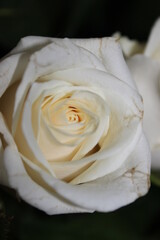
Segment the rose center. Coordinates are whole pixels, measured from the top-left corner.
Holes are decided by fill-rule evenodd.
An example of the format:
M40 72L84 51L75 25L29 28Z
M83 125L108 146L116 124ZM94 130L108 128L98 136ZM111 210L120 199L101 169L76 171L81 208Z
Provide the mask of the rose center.
M79 112L77 108L72 106L70 106L69 105L68 110L66 113L66 117L68 121L68 123L77 123L81 121L81 119L78 113Z

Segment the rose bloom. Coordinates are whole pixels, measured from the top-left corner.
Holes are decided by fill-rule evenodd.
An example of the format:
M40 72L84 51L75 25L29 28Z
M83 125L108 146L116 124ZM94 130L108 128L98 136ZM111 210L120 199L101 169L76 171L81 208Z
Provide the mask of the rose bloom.
M79 212L90 212L97 211L106 212L111 211L130 203L147 192L149 187L150 159L150 151L142 129L143 109L142 99L137 90L124 60L118 43L113 38L91 39L60 39L37 37L27 37L22 39L18 45L0 63L0 134L1 139L0 152L0 183L15 189L23 200L49 214L55 214Z
M152 29L148 40L146 45L138 43L137 41L131 40L125 37L120 38L120 43L122 47L124 54L127 59L127 63L134 79L135 80L140 93L144 100L144 128L147 136L149 140L150 146L152 153L152 168L160 170L160 19L158 19Z

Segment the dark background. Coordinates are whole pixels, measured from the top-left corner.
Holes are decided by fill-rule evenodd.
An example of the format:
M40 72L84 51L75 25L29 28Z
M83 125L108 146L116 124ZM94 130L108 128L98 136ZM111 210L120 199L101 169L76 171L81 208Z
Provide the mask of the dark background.
M131 38L136 38L142 41L146 40L151 27L160 14L160 0L141 0L127 1L119 0L121 1L109 0L0 0L0 43L1 55L2 55L14 47L21 37L31 35L35 35L57 37L71 37L78 38L110 36L116 31L120 31L123 35L127 35Z
M125 1L105 0L38 0L0 0L0 55L1 57L9 51L16 45L20 38L29 35L35 35L57 37L69 37L78 38L111 36L114 32L119 31L123 34L141 41L146 41L150 30L154 22L160 15L160 0L154 0L150 1L144 0ZM160 189L157 185L152 184L149 194L141 198L134 203L111 213L78 214L74 214L54 216L48 216L44 213L38 210L33 208L22 201L12 192L0 186L0 239L29 240L55 240L95 239L124 240L160 240Z

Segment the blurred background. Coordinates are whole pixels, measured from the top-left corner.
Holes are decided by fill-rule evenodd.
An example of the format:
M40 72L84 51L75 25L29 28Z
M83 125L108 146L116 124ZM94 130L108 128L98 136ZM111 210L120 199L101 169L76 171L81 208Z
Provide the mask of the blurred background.
M144 42L146 41L151 28L156 19L160 16L160 0L136 0L132 1L98 0L15 0L0 0L0 57L4 56L10 50L17 44L20 38L30 35L35 35L55 37L60 37L85 38L109 36L118 31L131 38ZM78 214L74 214L54 216L48 216L44 213L38 210L33 208L18 198L15 193L1 186L0 189L0 239L29 240L35 239L42 240L59 240L86 239L133 240L160 240L160 186L154 174L152 177L153 181L149 194L141 198L134 203L111 213Z

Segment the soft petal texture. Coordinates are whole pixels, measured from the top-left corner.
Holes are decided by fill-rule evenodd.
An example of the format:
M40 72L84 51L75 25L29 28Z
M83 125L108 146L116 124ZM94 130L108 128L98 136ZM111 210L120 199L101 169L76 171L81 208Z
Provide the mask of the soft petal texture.
M123 58L120 46L115 41L115 39L106 37L107 38L84 39L72 39L71 41L82 48L83 48L94 54L96 56L102 61L105 66L107 71L108 71L120 79L126 82L132 86L134 86L134 83L131 78L130 74ZM21 40L19 44L13 49L11 53L20 53L24 51L31 51L36 50L45 45L46 44L47 45L54 41L58 41L59 43L59 39L54 38L40 37L36 37L32 36L30 37L26 37L22 39Z
M148 189L149 185L150 153L146 140L143 135L138 143L136 148L128 159L121 167L121 168L111 174L104 177L88 183L73 186L69 184L64 183L52 178L48 175L44 173L40 169L35 166L34 168L43 183L42 184L46 183L50 187L55 189L57 193L64 197L68 200L85 208L90 209L94 209L97 211L111 211L116 209L126 204L126 202L129 203L136 199L138 197L146 193ZM143 158L148 159L148 164L144 163ZM34 175L30 175L36 180ZM31 167L29 162L28 161L29 167Z
M144 103L144 128L147 135L149 139L150 145L152 152L152 167L155 168L160 168L160 154L159 156L160 150L160 84L159 86L160 78L160 68L159 63L156 62L142 55L136 55L128 60L127 62L134 79L136 82L138 88L143 97Z
M4 185L11 187L18 191L19 195L26 201L37 208L42 209L49 214L55 214L75 212L84 212L89 211L77 206L76 206L69 201L65 200L59 195L54 192L53 188L51 193L49 190L44 188L30 178L24 167L23 163L13 139L8 130L3 119L2 115L0 115L0 131L3 135L6 143L6 146L3 152L3 157L0 162L1 170L2 174L0 180Z
M143 108L142 99L138 92L125 62L119 45L114 38L90 39L64 39L37 37L26 37L2 60L0 67L2 74L0 78L1 95L0 104L0 134L1 138L0 145L0 183L15 189L23 200L49 214L56 214L76 212L112 211L133 201L146 193L149 187L150 158L149 149L142 128Z
M63 71L55 73L54 75L56 79L65 79L72 82L72 79L76 79L77 83L79 81L85 85L91 85L97 84L97 88L102 86L106 86L106 90L104 92L104 98L106 97L109 108L118 115L115 119L120 118L115 121L119 122L119 127L122 120L121 129L117 127L117 129L115 128L116 124L112 118L113 126L109 127L114 131L110 130L109 136L107 141L103 143L102 148L105 149L107 144L107 151L102 157L93 155L93 160L97 158L103 160L105 155L107 164L109 164L109 161L114 163L114 171L117 166L115 162L119 161L119 155L121 151L121 155L124 147L126 153L126 149L128 146L128 153L132 150L130 150L131 138L134 143L134 136L129 134L136 132L132 129L130 133L128 128L122 127L122 126L128 123L123 120L125 119L130 121L131 119L134 120L136 114L138 118L142 118L143 110L141 104L141 100L140 96L135 95L136 93L134 90L126 86L123 82L119 81L110 76L108 76L104 73L91 70L84 70L82 73L78 70L73 71L67 70L68 71ZM96 167L94 172L93 164L89 169L90 175L87 171L82 174L84 177L84 174L93 179L104 175L108 173L109 168L105 168ZM122 90L125 101L130 106L131 112L126 113L126 106L121 103L122 99L118 97L121 95L121 90ZM78 183L84 181L79 175L79 179L72 181ZM140 132L141 135L141 129L137 130L137 138ZM132 127L137 127L136 120L135 118L135 124L133 124ZM121 161L125 161L124 153ZM114 158L110 159L114 152ZM133 101L137 101L138 99L140 100L136 103ZM99 166L100 163L94 163ZM139 106L139 110L138 111L137 106ZM100 79L98 83L97 79ZM118 136L118 139L114 136ZM134 144L131 146L134 148ZM107 157L109 154L109 160ZM133 100L130 102L131 98ZM112 145L113 138L114 141ZM134 122L133 120L130 123ZM122 119L120 119L121 115ZM126 144L128 145L126 148ZM103 150L101 153L103 154Z
M28 64L29 59L33 52L38 50L45 46L45 45L50 43L52 42L49 38L35 37L25 37L27 38L22 38L18 45L5 57L1 60L0 65L0 80L1 78L0 85L0 97L4 93L7 88L15 82L21 79Z
M16 81L20 80L21 77L24 71L28 61L28 54L17 54L8 57L1 61L0 66L0 80L1 78L0 85L0 97L1 97L8 87L8 86L12 84ZM20 67L19 68L19 63L22 66Z
M112 174L87 184L76 186L69 185L55 179L30 162L24 162L28 165L31 178L28 175L24 167L12 138L6 127L1 116L1 127L3 128L3 132L7 145L3 154L3 162L4 166L3 170L7 169L8 185L16 189L22 198L23 199L32 205L45 211L49 214L58 214L63 213L93 211L93 209L99 211L111 211L116 209L133 201L138 197L146 193L148 189L149 179L149 171L150 167L149 164L150 154L146 140L143 135L138 143L136 148L126 162L116 171ZM148 160L147 163L143 161L144 158ZM47 185L47 192L43 187ZM75 206L77 205L81 206L81 208ZM32 169L35 170L33 174ZM42 184L36 183L38 181Z
M78 39L74 39L74 42L78 45L92 52L100 59L101 59L104 64L107 71L108 72L127 83L128 84L133 87L135 87L134 83L132 80L129 72L123 57L121 49L119 44L117 44L116 40L112 38L103 38L99 39L96 39L92 40L88 39L86 40Z

